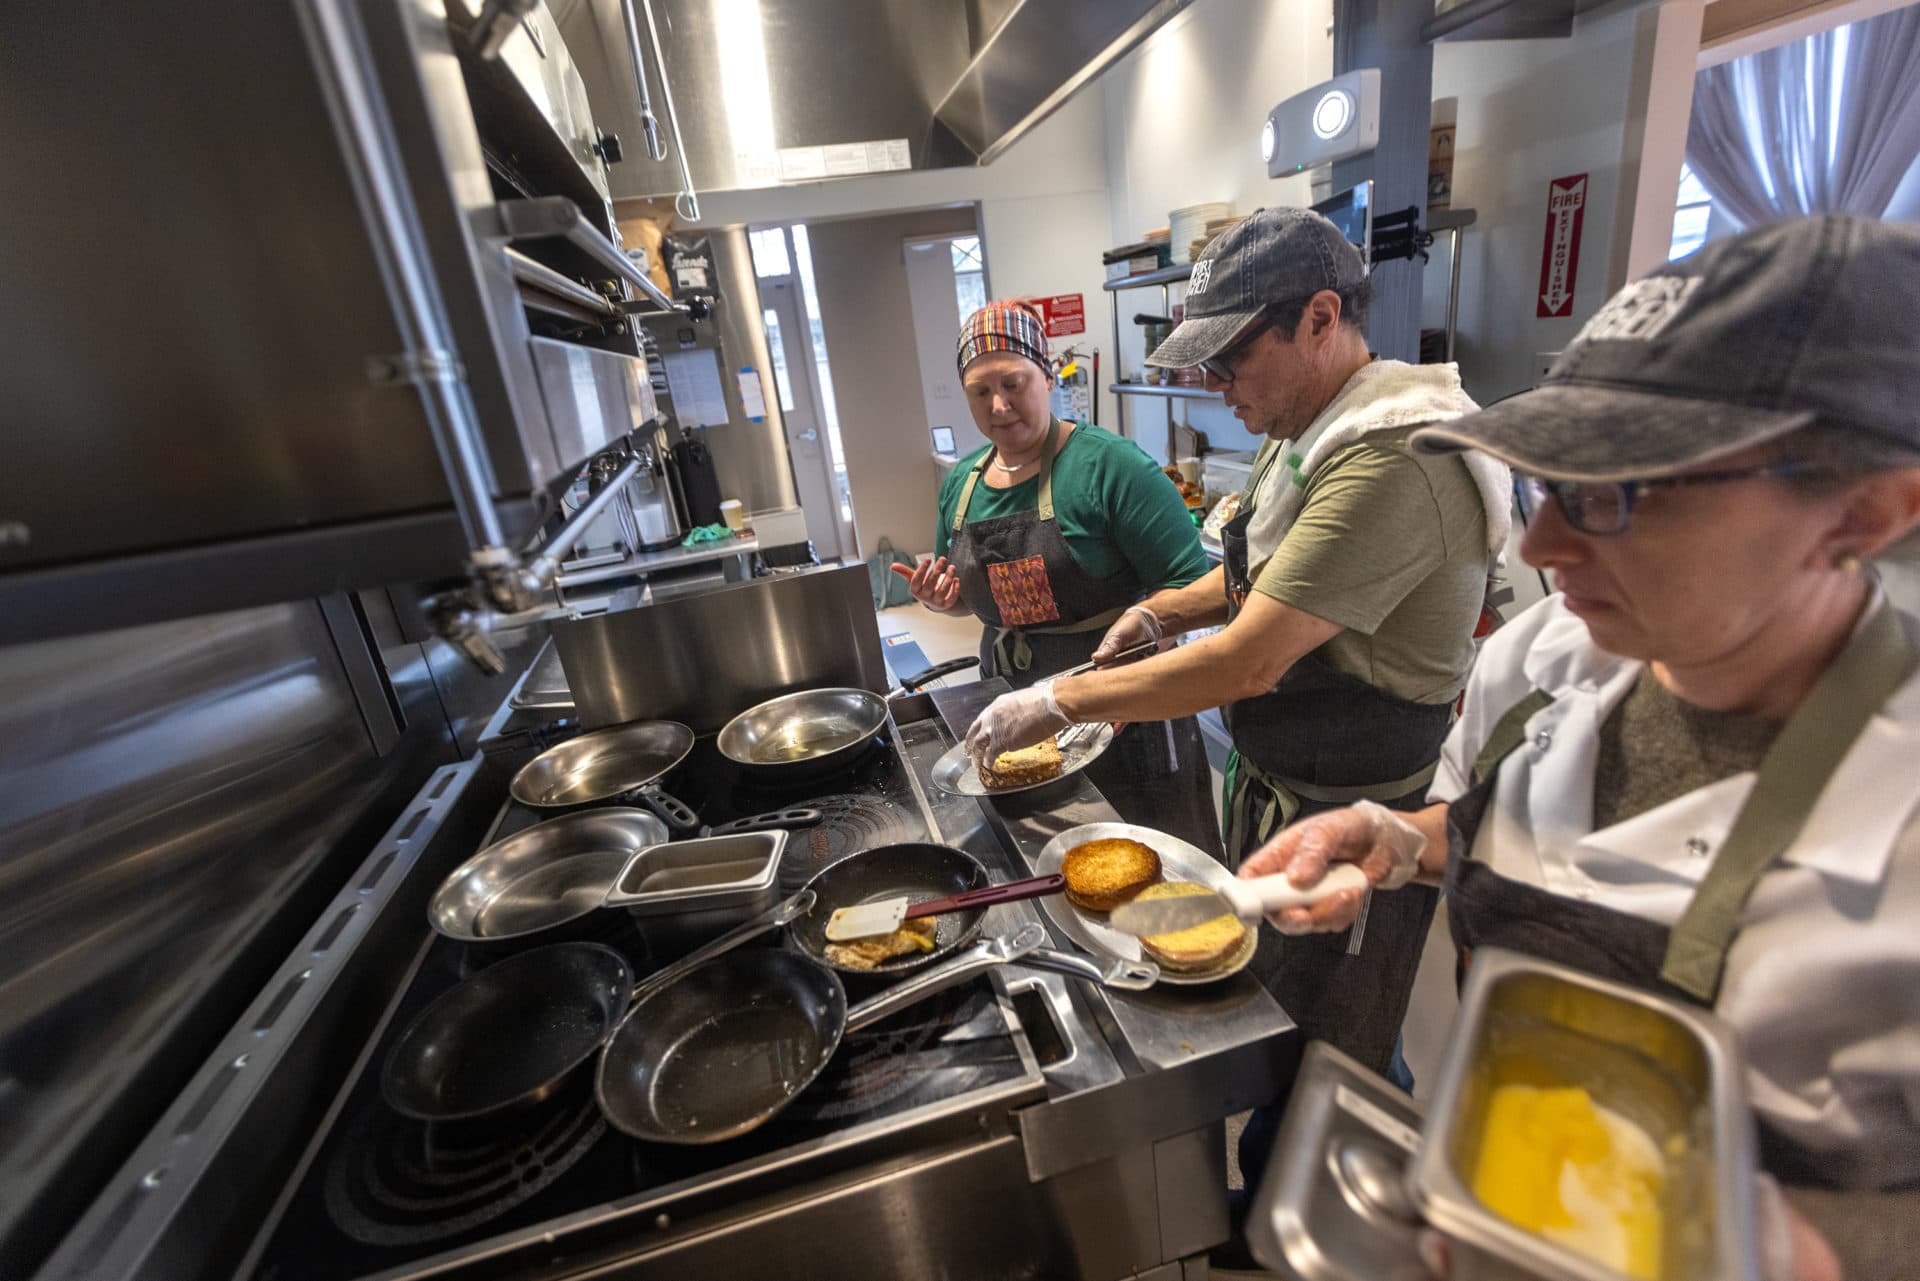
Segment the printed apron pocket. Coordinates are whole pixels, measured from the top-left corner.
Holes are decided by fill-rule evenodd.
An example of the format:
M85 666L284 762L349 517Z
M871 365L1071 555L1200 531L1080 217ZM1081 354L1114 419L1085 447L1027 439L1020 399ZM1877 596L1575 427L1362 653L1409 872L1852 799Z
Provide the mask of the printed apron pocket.
M1035 555L1013 560L986 565L989 586L1000 615L1002 627L1026 627L1058 621L1060 613L1052 591L1043 556Z

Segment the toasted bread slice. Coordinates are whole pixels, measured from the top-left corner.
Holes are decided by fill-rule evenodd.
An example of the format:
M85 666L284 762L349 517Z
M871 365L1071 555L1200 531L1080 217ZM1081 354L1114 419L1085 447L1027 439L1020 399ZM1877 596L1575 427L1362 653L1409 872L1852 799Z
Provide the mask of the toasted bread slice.
M1001 754L994 760L982 779L987 787L1003 787L1030 784L1059 776L1063 763L1062 753L1054 739L1048 738L1034 745Z
M1124 838L1111 838L1090 841L1071 848L1064 856L1062 870L1067 879L1065 894L1069 901L1087 910L1108 911L1133 897L1159 879L1161 873L1160 858L1152 848L1138 841Z
M845 943L828 943L824 951L830 963L852 969L871 970L896 957L921 952L932 952L937 946L937 921L932 916L905 920L899 928L887 934L856 939Z
M1164 968L1187 972L1208 970L1222 964L1240 948L1246 932L1244 924L1232 914L1224 914L1199 925L1182 930L1140 938L1142 948ZM1208 887L1188 882L1162 882L1145 888L1136 896L1142 901L1209 893Z

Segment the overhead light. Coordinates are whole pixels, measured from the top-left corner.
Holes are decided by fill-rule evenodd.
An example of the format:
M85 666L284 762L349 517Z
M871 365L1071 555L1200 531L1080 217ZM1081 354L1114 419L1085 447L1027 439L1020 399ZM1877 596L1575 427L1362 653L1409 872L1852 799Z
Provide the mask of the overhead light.
M1368 152L1379 146L1381 75L1376 67L1349 72L1297 94L1272 109L1262 129L1262 152L1271 178L1285 176Z
M1315 106L1312 117L1312 128L1316 136L1323 140L1331 140L1338 137L1352 123L1355 106L1353 95L1344 89L1336 88L1326 92ZM1271 130L1271 120L1267 124Z

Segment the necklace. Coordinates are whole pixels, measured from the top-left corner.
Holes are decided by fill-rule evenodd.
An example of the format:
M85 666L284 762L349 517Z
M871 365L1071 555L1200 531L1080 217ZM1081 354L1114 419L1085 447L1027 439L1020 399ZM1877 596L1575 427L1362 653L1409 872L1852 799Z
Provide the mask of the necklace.
M1005 474L1012 474L1024 470L1037 464L1041 460L1037 458L1026 462L1011 466L996 457L993 464L994 469Z

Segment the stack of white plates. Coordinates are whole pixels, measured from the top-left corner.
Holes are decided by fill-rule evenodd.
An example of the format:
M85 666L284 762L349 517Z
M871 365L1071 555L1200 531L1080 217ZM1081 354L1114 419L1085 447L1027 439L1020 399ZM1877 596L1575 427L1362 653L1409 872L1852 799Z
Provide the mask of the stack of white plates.
M1173 263L1189 263L1191 242L1202 236L1208 223L1231 216L1232 206L1227 202L1208 202L1170 211L1170 246Z

